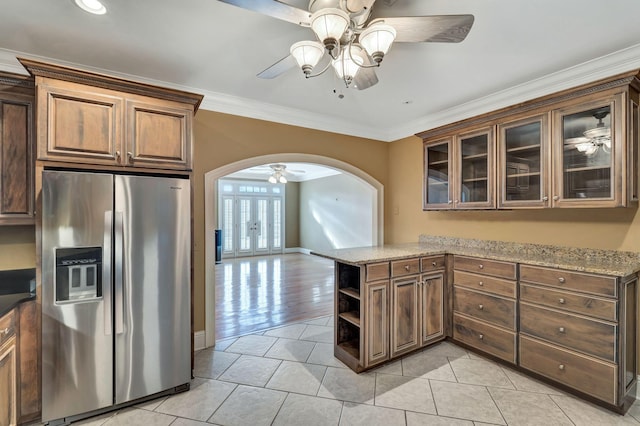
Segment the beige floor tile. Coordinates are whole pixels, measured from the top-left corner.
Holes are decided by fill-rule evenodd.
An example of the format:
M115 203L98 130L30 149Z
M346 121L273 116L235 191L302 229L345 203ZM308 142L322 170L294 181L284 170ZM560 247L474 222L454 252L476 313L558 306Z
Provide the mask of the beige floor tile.
M298 340L283 338L279 338L276 342L267 352L264 356L266 357L292 361L305 362L308 358L311 352L315 346L315 342Z
M294 425L309 426L327 426L338 425L343 403L340 401L303 395L293 394L289 394L273 422L273 426L290 426Z
M221 351L223 351L238 340L238 338L234 337L235 338L230 338L216 341L215 343L214 350Z
M495 388L488 388L490 393L503 416L509 426L526 426L549 425L560 426L573 424L548 395Z
M444 341L430 346L424 349L423 353L436 357L463 358L469 358L470 354L464 349L448 341Z
M334 345L331 343L316 343L315 346L306 362L308 363L317 364L334 367L343 368L349 368L336 358L334 356Z
M357 374L348 369L329 367L328 368L318 392L318 396L327 398L338 399L344 401L373 404L375 393L375 374L369 373L365 373Z
M502 366L502 369L517 390L531 392L550 394L564 395L564 392L551 386L529 377L508 367Z
M288 394L284 392L240 385L233 392L218 409L208 421L227 426L244 426L248 425L257 426L266 426L270 425Z
M240 357L240 354L208 349L206 349L195 354L194 361L194 376L215 379L216 379L231 365Z
M263 386L266 384L282 361L278 360L247 355L242 355L221 375L219 376L219 380L241 384L256 386Z
M235 388L237 384L228 383L214 380L195 378L191 383L191 389L187 392L171 396L156 408L155 412L163 413L195 420L206 421Z
M436 407L438 414L443 416L504 425L505 423L498 409L486 388L481 386L437 381L431 380L430 382Z
M392 362L385 364L370 371L377 373L384 374L402 375L402 364L401 360L397 360Z
M173 426L213 426L213 424L211 423L204 422L188 419L182 418L178 418L170 425Z
M636 420L640 421L640 400L636 400L636 401L629 409L627 414L633 416Z
M152 412L151 411L134 408L130 408L118 412L117 414L110 417L108 419L103 425L106 426L168 426L175 420L174 416Z
M269 330L264 333L265 336L294 339L298 339L306 328L308 326L303 323L299 324L294 324Z
M430 353L425 351L416 353L402 359L402 370L404 376L418 377L428 379L456 382L456 378L450 365L449 358L442 356L434 356Z
M591 404L571 396L551 395L550 397L571 420L577 426L612 425L637 425L640 423L632 417L628 412L626 416L622 416L600 407Z
M267 388L309 395L316 395L324 377L327 367L318 365L287 361L283 361L266 385Z
M305 324L313 325L326 326L333 326L332 322L333 316L324 316L322 317L316 318L304 321Z
M430 388L429 381L425 379L385 374L376 374L375 405L402 410L407 410L430 414L436 414L435 406Z
M108 419L116 415L117 415L117 411L115 411L92 417L82 420L72 424L75 426L100 426L104 424ZM42 426L43 424L37 425Z
M457 379L460 383L472 384L486 386L507 388L508 389L514 389L513 385L500 366L493 362L479 359L473 359L459 358L450 360L450 364Z
M278 339L275 337L256 335L247 335L239 338L224 351L228 352L239 353L248 355L263 356Z
M474 426L474 422L466 420L456 419L447 417L443 417L432 415L427 414L417 413L407 411L406 414L407 426Z
M405 415L404 411L381 407L378 407L365 404L358 404L345 402L340 420L340 426L405 426Z
M167 399L167 395L162 397L158 398L145 402L138 404L135 405L136 408L144 409L149 411L153 411L163 402Z
M308 325L302 334L299 339L304 340L325 343L333 343L333 327L324 326L318 325Z

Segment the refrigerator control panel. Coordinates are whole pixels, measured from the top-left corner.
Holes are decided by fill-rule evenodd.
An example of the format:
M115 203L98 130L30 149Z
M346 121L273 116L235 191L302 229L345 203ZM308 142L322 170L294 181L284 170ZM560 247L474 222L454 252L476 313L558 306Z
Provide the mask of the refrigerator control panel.
M61 304L93 300L102 298L102 247L75 247L71 248L55 248L56 267L55 280L55 295L57 304Z

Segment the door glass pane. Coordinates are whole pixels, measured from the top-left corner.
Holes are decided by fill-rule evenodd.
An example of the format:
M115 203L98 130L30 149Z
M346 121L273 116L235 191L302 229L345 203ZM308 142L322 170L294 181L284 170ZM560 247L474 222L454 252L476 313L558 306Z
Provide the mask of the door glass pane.
M483 134L477 136L461 139L461 172L462 178L460 190L460 202L484 202L488 201L488 134Z
M505 129L506 171L504 184L506 189L505 196L506 201L521 200L540 200L542 196L541 191L541 122L535 122Z
M568 199L599 198L612 198L612 192L611 171L612 167L611 144L611 111L610 106L606 106L568 115L562 117L564 143L563 152L563 198Z
M251 229L253 224L251 214L251 199L239 199L239 219L238 223L239 233L239 250L251 250L251 236L252 234Z
M282 228L281 208L282 204L281 199L273 199L273 244L272 248L276 249L280 249L282 246L281 238Z
M256 208L257 208L256 217L257 222L255 227L257 235L256 236L256 249L268 249L268 199L257 199Z
M223 231L223 252L232 252L234 248L233 247L233 229L234 231L233 222L233 210L234 198L223 198L223 223L222 227Z
M427 156L427 204L447 204L449 200L449 143L443 143L443 144L427 147L426 158Z

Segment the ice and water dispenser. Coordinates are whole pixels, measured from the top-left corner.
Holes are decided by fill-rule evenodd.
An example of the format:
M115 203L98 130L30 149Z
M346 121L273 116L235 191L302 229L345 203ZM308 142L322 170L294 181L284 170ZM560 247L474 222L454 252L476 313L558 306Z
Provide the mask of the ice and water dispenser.
M102 247L76 247L72 248L55 248L56 270L55 277L56 303L69 303L102 298Z

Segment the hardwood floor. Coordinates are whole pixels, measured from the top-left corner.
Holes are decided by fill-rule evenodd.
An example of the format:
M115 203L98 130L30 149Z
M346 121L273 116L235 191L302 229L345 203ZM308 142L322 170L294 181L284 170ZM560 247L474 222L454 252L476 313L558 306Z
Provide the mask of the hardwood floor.
M315 256L293 253L291 254L229 259L225 259L215 266L216 288L216 340L241 335L295 321L333 314L334 276L334 265L333 261Z

